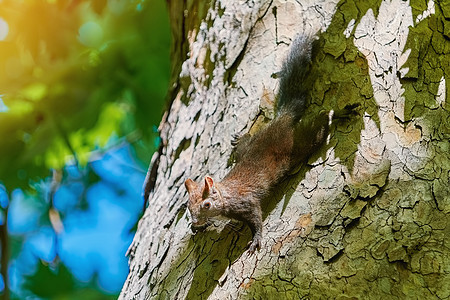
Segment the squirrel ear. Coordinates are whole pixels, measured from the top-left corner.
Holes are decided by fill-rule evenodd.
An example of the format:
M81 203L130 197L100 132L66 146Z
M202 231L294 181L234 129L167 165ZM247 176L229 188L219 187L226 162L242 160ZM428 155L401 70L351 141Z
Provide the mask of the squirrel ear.
M189 194L190 193L197 187L197 185L192 179L188 178L185 182L185 186Z
M210 190L214 185L214 181L213 178L212 178L209 176L205 176L205 188L207 185Z
M206 197L210 192L213 188L214 184L214 180L209 176L205 176L205 186L203 192L204 197Z

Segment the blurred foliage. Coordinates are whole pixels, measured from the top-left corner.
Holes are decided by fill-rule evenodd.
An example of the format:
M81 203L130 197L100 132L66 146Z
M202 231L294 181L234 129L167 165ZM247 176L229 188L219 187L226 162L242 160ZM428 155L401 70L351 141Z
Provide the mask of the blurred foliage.
M153 126L158 123L168 83L169 71L169 33L168 19L163 1L111 0L3 0L0 6L0 16L6 23L9 29L5 40L0 41L0 91L5 107L0 115L0 179L9 191L16 187L26 188L30 179L43 178L51 168L60 169L71 160L85 166L93 150L106 147L122 136L134 144L139 157L148 162L155 137ZM110 137L114 133L116 139Z
M102 293L94 288L81 290L77 285L79 285L69 270L62 264L60 264L56 267L39 263L36 273L28 277L24 287L35 295L47 299L81 299L85 300L104 299L102 300L111 299L116 299L117 297L113 295L106 295ZM49 283L52 283L52 288L49 288Z
M20 221L27 223L27 229L10 232L8 249L13 280L24 292L12 291L12 298L27 296L49 299L108 299L113 296L102 293L94 278L82 283L66 264L70 260L57 243L69 239L67 231L62 238L54 222L62 222L67 230L68 217L74 225L75 215L88 210L90 205L98 205L93 199L105 197L98 194L87 196L90 190L102 191L108 195L111 202L131 199L136 202L115 211L118 216L128 216L129 220L118 222L127 233L134 225L140 205L135 199L141 191L125 192L117 190L121 185L116 182L126 183L120 188L136 189L143 174L135 175L131 169L137 166L127 153L134 154L145 167L157 145L156 127L160 119L168 85L170 67L169 54L170 32L167 11L163 0L2 0L0 5L0 225L4 227L8 215L8 227L20 215L24 215ZM54 203L50 194L54 181L50 176L55 169L62 173L58 193L63 204ZM48 249L42 250L31 259L25 250L42 238L54 244ZM117 148L124 165L112 171L113 161L99 162ZM21 272L17 266L23 259L34 268L32 273ZM117 237L129 243L131 236ZM132 216L124 215L122 210L128 210ZM103 164L102 168L94 166Z
M74 289L75 281L71 273L64 265L60 265L53 270L47 265L42 264L44 263L39 263L36 273L28 277L24 287L36 295L45 298L52 298L63 295L69 291ZM50 281L54 286L54 288L50 289L46 286Z

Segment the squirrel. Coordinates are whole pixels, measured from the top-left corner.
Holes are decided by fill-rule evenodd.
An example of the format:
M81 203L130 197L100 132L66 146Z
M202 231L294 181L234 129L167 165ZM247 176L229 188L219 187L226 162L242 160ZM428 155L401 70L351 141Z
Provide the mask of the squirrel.
M347 118L357 105L347 105L341 113L330 117L332 113L324 110L316 115L304 116L308 103L308 87L305 83L310 70L312 46L315 37L299 35L293 42L287 58L284 62L280 74L280 86L275 118L261 130L252 135L245 134L235 142L235 165L220 183L209 176L205 176L203 183L197 183L189 178L184 182L189 195L188 209L192 218L191 228L193 232L206 228L209 224L209 219L217 216L221 216L245 222L250 228L253 236L248 245L249 252L253 253L261 248L262 230L262 213L260 201L269 195L273 188L294 171L301 163L306 161L312 154L325 143L329 131L330 121L336 118Z

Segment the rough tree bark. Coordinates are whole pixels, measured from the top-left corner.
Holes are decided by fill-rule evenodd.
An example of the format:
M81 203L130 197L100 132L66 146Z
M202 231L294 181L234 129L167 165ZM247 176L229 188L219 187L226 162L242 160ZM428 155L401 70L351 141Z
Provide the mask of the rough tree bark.
M449 220L450 116L448 103L450 66L450 4L446 1L345 1L329 0L311 1L219 0L206 2L205 1L170 1L169 8L172 22L174 63L170 107L160 125L162 147L154 158L153 187L146 210L129 251L130 272L122 290L121 299L297 299L301 298L314 299L444 299L450 297L450 224ZM187 194L182 182L189 177L198 180L208 173L221 179L230 170L232 150L230 142L233 134L254 131L272 117L278 86L276 75L295 35L307 32L318 32L320 46L314 61L310 114L321 108L338 109L351 102L361 103L361 114L356 120L332 130L328 144L304 165L263 205L264 219L262 250L251 257L244 249L251 236L249 229L239 223L216 222L214 229L194 235L189 231L190 217L186 209Z

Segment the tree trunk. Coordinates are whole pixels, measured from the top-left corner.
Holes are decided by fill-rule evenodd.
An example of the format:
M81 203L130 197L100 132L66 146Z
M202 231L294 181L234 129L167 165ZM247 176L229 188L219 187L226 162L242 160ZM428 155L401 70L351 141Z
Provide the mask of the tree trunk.
M162 148L154 157L154 172L149 203L129 250L130 272L122 291L120 299L309 299L442 299L450 297L450 194L449 190L450 156L450 117L447 99L450 70L450 7L443 2L403 1L265 1L170 1L169 8L172 22L174 67L171 94L172 103L160 125ZM231 168L231 135L254 131L272 117L278 86L276 76L295 34L316 33L320 40L311 75L315 83L311 93L311 108L338 109L349 103L361 103L360 117L345 124L332 128L328 143L283 184L263 207L264 217L262 249L252 256L244 249L251 237L250 229L238 222L217 222L213 229L193 235L190 230L190 215L186 208L188 198L183 183L189 177L198 180L208 173L221 180Z

